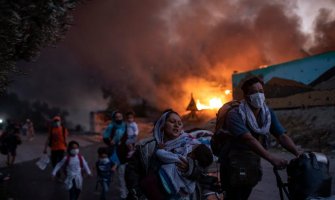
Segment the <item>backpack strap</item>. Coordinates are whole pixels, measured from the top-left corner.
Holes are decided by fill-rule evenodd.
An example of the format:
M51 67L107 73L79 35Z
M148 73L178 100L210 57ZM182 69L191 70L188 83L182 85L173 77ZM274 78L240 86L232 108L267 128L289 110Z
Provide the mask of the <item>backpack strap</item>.
M76 155L78 156L80 164L81 169L83 169L83 158L81 154Z
M81 154L79 154L77 155L79 160L80 166L82 169L83 167L83 158ZM71 156L67 155L66 158L64 165L65 170L66 168L67 167L69 163L70 157Z
M229 112L234 108L239 106L240 105L240 101L234 100L223 105L219 110L216 115L216 122L215 127L214 134L217 134L222 128L225 123L226 118Z
M69 164L70 156L68 155L66 155L66 159L64 164L63 167L64 174L66 175L66 169Z

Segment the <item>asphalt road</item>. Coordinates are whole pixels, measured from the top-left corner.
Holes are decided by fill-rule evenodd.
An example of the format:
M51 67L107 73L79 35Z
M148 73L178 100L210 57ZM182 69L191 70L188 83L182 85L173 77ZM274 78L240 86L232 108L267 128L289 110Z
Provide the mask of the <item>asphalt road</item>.
M47 166L49 167L43 171L42 171L35 165L36 160L21 163L14 165L14 167L10 169L6 169L5 171L11 173L11 180L6 182L5 186L8 190L8 195L9 199L20 200L59 200L68 199L68 193L65 189L63 183L56 181L51 181L51 166ZM80 196L80 200L92 200L99 199L99 192L95 191L96 182L96 178L94 173L93 177L87 177L84 179L83 190ZM93 173L93 167L97 157L96 149L101 145L96 144L80 149L81 153L87 161ZM119 199L116 193L115 187L111 187L111 190L108 195L111 199L115 200Z
M44 172L37 168L35 164L36 160L16 164L12 169L1 169L1 172L6 171L10 173L12 177L4 186L8 191L8 195L9 199L22 200L53 200L68 199L68 193L64 188L63 182L52 181L50 176L51 172L51 167L48 167ZM267 162L263 160L263 179L254 189L249 199L252 200L280 200L278 188L277 188L274 174L272 170L272 166ZM95 174L93 177L85 178L84 181L83 190L80 197L80 200L92 200L99 199L99 194L95 189L96 181ZM92 169L97 157L96 149L101 145L95 144L81 149L81 153L88 162ZM115 183L111 185L111 190L108 195L109 199L118 200L119 198L116 191ZM293 157L290 154L278 151L274 153L281 157L289 159ZM331 174L334 175L334 165L332 161L335 161L334 156L330 156L331 162ZM286 181L285 172L284 170L282 173L283 180ZM333 192L335 188L333 183Z

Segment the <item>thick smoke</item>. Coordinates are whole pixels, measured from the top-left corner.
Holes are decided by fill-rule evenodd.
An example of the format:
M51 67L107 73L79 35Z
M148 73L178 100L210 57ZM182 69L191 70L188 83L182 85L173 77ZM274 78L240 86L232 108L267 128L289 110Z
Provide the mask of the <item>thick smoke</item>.
M316 53L320 53L326 51L330 51L335 50L335 14L333 10L327 9L324 8L319 11L319 14L316 19L314 25L315 36L314 41L315 45L311 50ZM335 6L335 1L334 4Z
M113 95L125 100L141 98L156 107L162 109L172 107L179 111L183 111L187 105L191 91L197 95L197 84L205 82L210 86L221 90L231 88L231 74L235 71L242 71L254 69L261 65L269 65L305 57L302 49L311 36L301 31L301 20L294 11L298 5L293 1L278 1L259 0L255 1L241 0L179 0L175 1L161 0L124 1L119 0L102 0L89 2L78 10L75 14L75 25L68 34L66 40L56 49L49 49L43 52L41 57L33 64L21 64L32 68L31 76L15 83L14 90L18 91L28 97L43 98L56 104L61 104L80 110L84 105L86 110L91 109L96 109L95 105L99 104L101 108L105 106L99 95L101 87L109 87ZM334 50L335 40L334 35L334 18L331 18L330 11L322 10L317 18L315 28L316 37L312 52L322 52L326 50Z

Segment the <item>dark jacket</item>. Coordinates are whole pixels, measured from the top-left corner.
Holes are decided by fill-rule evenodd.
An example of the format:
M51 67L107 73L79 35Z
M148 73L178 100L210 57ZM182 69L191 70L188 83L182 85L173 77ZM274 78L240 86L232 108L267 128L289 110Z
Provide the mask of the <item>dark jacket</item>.
M128 199L141 199L141 196L144 200L144 195L142 191L140 186L140 182L144 177L148 175L149 168L155 168L154 163L149 162L152 158L157 147L157 144L154 138L149 138L144 140L143 140L136 146L136 150L132 156L128 161L128 163L126 167L125 176L126 185L128 190L129 190Z

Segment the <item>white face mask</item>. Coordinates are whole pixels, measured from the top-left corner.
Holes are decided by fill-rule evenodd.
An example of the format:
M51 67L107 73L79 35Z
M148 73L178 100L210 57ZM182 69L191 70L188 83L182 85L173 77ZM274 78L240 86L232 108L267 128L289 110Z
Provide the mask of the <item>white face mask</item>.
M263 105L265 101L265 98L264 93L254 93L256 94L249 95L249 99L250 101L249 103L255 108L261 108Z
M103 163L108 163L109 162L109 158L102 158L99 160Z
M73 155L77 155L79 153L79 149L72 149L71 151L70 149L70 154Z
M54 126L56 127L60 127L61 126L61 122L60 121L56 121L55 123L54 121Z

